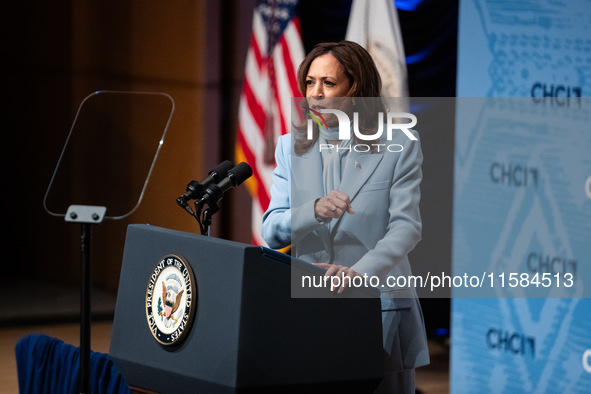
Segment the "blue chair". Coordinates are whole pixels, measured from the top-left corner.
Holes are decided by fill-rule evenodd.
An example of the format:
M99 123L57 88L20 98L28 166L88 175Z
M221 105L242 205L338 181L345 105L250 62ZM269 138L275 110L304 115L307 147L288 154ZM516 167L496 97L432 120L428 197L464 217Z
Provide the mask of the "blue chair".
M66 344L61 340L44 335L28 335L19 341L15 348L19 388L20 394L71 394L79 393L79 368L80 348ZM108 354L91 352L90 363L90 393L95 394L132 394L130 390Z

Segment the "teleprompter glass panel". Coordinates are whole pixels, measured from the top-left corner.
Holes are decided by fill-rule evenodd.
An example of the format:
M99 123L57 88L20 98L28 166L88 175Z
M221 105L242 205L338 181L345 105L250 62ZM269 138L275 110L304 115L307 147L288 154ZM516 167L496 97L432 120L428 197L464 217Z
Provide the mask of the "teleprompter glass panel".
M164 138L174 110L174 101L169 95L161 93L105 91L97 91L86 97L81 103L44 198L44 206L47 212L55 216L65 216L68 207L73 204L82 205L103 206L107 207L106 218L120 219L129 215L139 206Z

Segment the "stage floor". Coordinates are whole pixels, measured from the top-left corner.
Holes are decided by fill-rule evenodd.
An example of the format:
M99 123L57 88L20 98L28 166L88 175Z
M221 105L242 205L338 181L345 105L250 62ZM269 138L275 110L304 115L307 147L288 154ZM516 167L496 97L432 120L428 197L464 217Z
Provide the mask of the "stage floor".
M18 387L16 363L14 352L15 345L22 338L30 334L45 334L62 340L66 343L79 346L79 324L54 324L52 325L30 325L0 328L0 385L3 393L18 393ZM448 347L439 342L429 341L431 360L431 365L417 369L416 382L418 390L423 394L438 394L449 393L449 375L448 362L449 356ZM108 353L111 337L112 321L102 321L93 323L91 331L91 349L98 352Z

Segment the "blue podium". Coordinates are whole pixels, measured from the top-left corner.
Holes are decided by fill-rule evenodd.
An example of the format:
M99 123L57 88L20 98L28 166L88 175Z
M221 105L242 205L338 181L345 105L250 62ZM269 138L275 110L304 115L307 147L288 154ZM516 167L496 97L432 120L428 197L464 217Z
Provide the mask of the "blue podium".
M379 291L371 288L352 288L338 296L325 287L302 287L302 276L322 277L325 270L266 248L146 225L129 225L127 234L116 307L110 353L121 373L131 387L139 391L166 393L231 393L348 392L371 393L382 377L383 355Z

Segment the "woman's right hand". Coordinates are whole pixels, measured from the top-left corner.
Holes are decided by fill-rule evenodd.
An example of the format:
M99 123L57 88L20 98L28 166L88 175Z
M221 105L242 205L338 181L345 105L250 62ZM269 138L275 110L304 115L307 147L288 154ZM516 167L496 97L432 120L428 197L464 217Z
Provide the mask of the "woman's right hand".
M353 214L355 213L350 204L350 199L348 195L338 190L332 190L328 195L317 200L314 207L316 217L331 219L340 217L346 212Z

